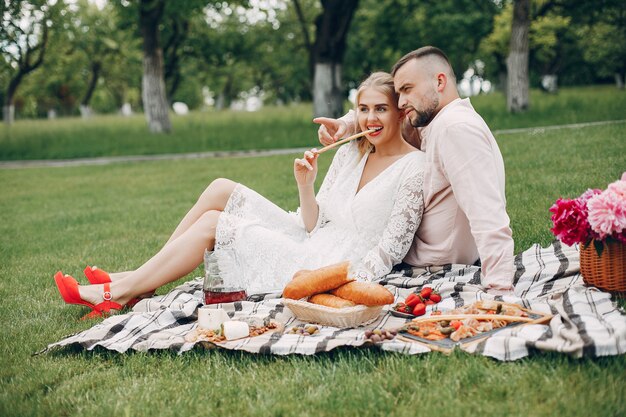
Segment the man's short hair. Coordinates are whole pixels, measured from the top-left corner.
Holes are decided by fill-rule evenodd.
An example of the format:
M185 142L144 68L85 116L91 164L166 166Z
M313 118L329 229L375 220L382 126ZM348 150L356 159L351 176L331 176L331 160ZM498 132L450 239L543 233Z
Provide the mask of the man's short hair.
M446 54L441 50L433 46L425 46L408 53L398 60L394 65L391 70L392 76L395 76L396 72L405 64L409 61L413 59L417 59L431 56L436 57L444 62L448 66L450 73L452 77L456 78L454 71Z

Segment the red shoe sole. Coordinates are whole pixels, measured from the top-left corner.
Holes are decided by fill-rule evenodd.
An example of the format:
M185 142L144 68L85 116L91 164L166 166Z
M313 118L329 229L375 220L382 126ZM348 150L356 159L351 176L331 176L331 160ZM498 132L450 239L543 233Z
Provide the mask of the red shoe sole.
M71 299L70 299L66 289L63 281L64 277L63 273L59 270L54 276L55 283L64 301L69 304Z

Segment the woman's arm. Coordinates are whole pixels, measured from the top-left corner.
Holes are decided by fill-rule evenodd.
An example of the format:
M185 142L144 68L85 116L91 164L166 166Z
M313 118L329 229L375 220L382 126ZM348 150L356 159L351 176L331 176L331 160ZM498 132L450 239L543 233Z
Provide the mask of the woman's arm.
M423 171L416 167L415 173L405 178L395 198L395 202L387 226L378 242L364 257L357 265L351 266L351 273L359 280L370 280L382 277L391 271L394 265L400 263L410 248L416 232L421 222L424 207L423 194Z
M307 233L313 233L318 228L324 225L328 220L325 215L325 208L329 191L334 185L339 175L340 170L347 162L355 149L351 148L355 145L351 143L342 146L338 149L333 159L326 175L317 194L314 193L314 183L317 172L317 157L319 156L314 149L308 152L314 155L314 159L309 155L307 160L307 154L301 159L294 160L294 173L299 190L300 200L299 216Z
M298 186L300 203L300 215L303 221L304 226L307 232L311 232L315 227L318 221L319 213L319 208L315 196L314 185L318 170L317 159L319 155L313 150L305 152L303 158L294 160L294 174Z

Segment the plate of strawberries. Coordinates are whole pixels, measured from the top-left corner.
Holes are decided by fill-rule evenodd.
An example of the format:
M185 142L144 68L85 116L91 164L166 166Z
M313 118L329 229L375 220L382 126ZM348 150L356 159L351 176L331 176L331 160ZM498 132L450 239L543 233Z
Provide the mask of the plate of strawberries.
M391 314L397 317L406 318L414 318L425 314L427 306L436 304L440 302L442 298L441 295L430 287L423 287L420 291L409 294L403 302L399 302L390 309Z

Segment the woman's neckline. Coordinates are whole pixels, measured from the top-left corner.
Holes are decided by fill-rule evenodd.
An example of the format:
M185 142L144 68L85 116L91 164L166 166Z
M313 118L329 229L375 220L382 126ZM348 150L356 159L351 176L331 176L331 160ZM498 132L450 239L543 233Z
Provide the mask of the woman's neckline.
M364 154L361 160L361 166L360 173L356 187L355 197L366 187L373 182L382 175L399 162L409 155L415 152L420 152L416 149L403 154L399 157L366 183L359 188L367 162L371 153L371 150Z

